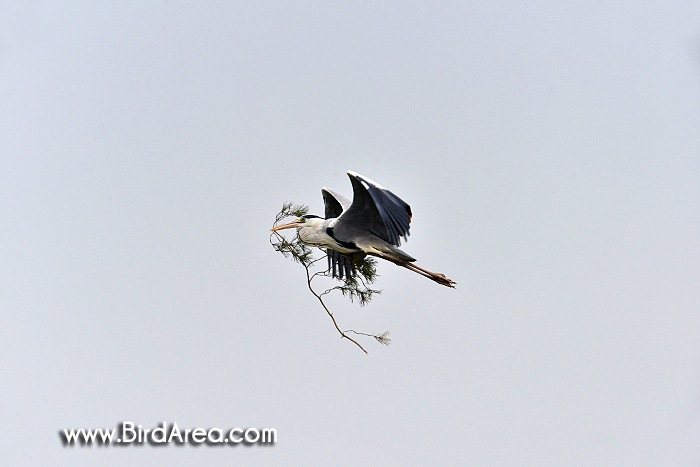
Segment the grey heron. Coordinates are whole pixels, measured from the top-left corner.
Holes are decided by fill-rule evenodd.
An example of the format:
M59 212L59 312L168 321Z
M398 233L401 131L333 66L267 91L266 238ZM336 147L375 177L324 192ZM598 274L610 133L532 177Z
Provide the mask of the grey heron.
M353 198L352 202L332 190L324 187L322 191L325 207L325 219L315 215L305 215L292 221L272 228L272 232L295 227L301 242L326 250L330 268L334 277L338 268L340 277L354 274L354 264L350 255L358 253L375 256L411 270L445 286L454 287L456 283L442 274L429 271L415 264L415 259L400 249L401 239L408 239L412 214L410 206L390 191L375 182L352 171L347 171L353 190Z

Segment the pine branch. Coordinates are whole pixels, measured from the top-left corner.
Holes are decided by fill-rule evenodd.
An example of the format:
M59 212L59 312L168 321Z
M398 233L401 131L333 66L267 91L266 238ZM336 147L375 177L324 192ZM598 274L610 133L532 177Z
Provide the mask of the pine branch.
M376 335L352 331L343 331L339 326L333 314L326 305L323 299L324 296L335 291L339 291L353 303L357 301L361 306L368 304L374 295L382 292L380 290L372 289L368 286L375 282L378 276L376 269L376 261L362 253L351 255L356 272L355 276L346 276L342 279L336 279L342 283L330 288L321 293L316 292L312 286L312 281L319 276L326 277L331 277L330 271L318 271L311 274L311 268L324 257L314 259L311 248L302 242L297 233L291 241L274 231L270 236L270 242L274 249L286 257L302 265L305 269L308 289L319 301L333 322L335 327L342 337L347 339L354 343L367 355L367 352L356 340L348 336L347 332L373 337L379 342L385 345L389 345L388 330L380 335ZM300 217L308 213L308 207L287 202L283 204L282 210L277 214L273 227L278 225L282 219L292 216Z
M345 332L351 332L355 334L362 335L375 338L378 342L382 344L387 346L391 344L391 339L387 336L390 334L389 331L386 331L381 334L376 334L374 335L361 332L359 332L352 330L348 330Z

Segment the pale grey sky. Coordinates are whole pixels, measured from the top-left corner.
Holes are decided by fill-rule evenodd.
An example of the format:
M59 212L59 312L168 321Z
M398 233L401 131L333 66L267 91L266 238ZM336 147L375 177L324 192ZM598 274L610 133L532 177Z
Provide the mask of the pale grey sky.
M209 465L699 465L700 449L700 5L691 1L601 2L183 2L5 2L0 9L0 365L0 450L7 465ZM271 249L267 232L283 201L295 201L322 213L321 186L351 195L346 170L354 170L386 186L411 204L414 215L410 239L403 248L423 266L455 278L459 288L450 290L388 263L379 265L381 295L362 309L338 297L330 302L342 326L371 332L392 331L390 348L365 339L368 357L340 338L305 286L303 270ZM279 433L275 447L63 447L57 434L62 427L111 428L126 419L152 428L164 420L185 427L275 427Z

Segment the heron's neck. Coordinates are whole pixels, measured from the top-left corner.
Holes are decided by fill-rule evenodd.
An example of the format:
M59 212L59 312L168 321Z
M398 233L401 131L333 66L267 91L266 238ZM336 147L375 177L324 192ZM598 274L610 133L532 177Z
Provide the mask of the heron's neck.
M328 220L317 218L311 218L306 221L304 225L298 228L298 234L300 239L304 242L312 245L325 247L332 243L332 238L329 237L326 231Z

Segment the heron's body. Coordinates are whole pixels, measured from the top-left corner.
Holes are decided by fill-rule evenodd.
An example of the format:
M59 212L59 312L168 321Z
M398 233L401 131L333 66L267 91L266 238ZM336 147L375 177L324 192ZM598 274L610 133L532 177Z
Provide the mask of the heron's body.
M414 264L415 259L400 249L400 238L408 238L412 213L409 205L388 190L359 174L349 171L348 175L353 185L353 202L327 188L322 189L325 205L325 219L314 215L307 215L287 224L276 226L271 230L279 230L296 227L300 239L306 243L326 250L334 277L338 268L341 276L354 274L354 264L348 255L362 253L378 257L407 268L443 285L454 287L455 283L442 274L428 271Z
M362 253L380 256L393 255L396 260L411 261L416 260L398 248L390 244L381 238L372 234L368 235L346 235L347 239L338 238L334 226L338 224L339 219L335 218L325 219L307 216L305 223L298 227L299 238L305 243L321 248L327 248L345 254Z
M302 226L298 227L299 238L305 243L321 248L328 248L341 253L346 254L357 253L363 251L353 242L346 242L337 240L333 234L333 225L337 222L337 218L325 219L317 217L307 217L306 221Z

